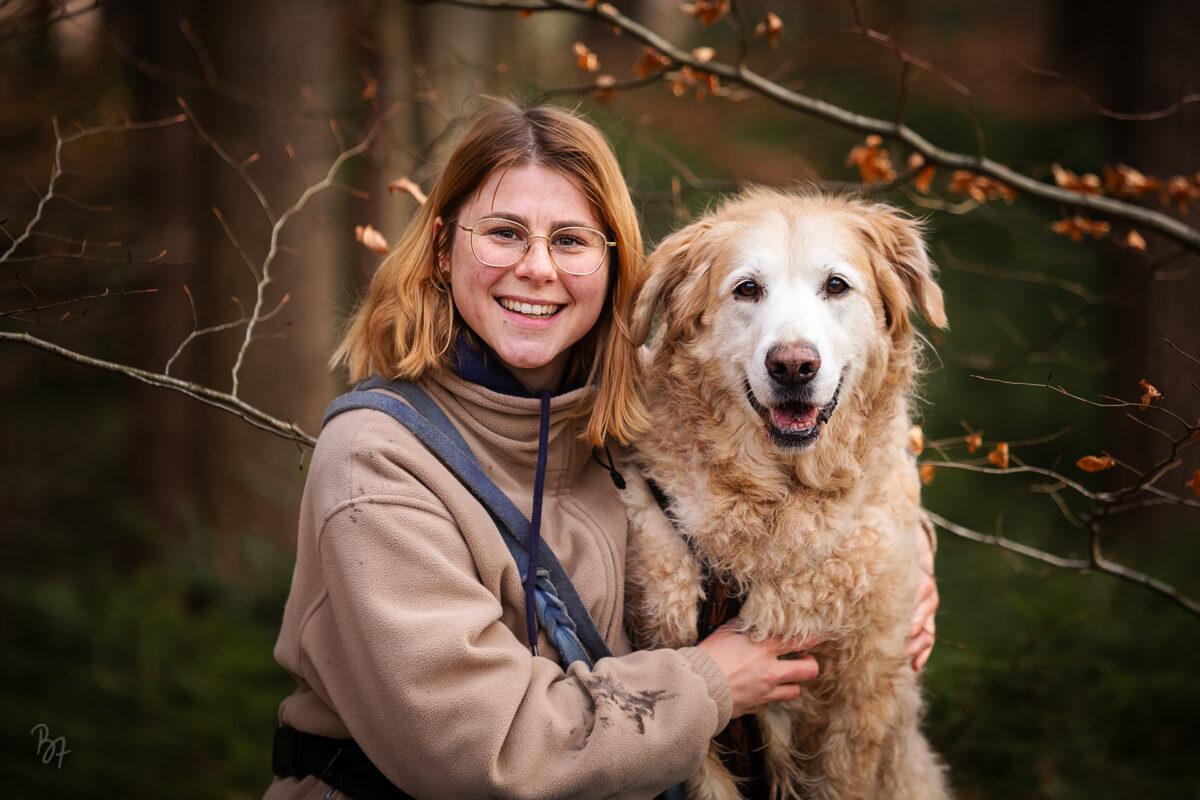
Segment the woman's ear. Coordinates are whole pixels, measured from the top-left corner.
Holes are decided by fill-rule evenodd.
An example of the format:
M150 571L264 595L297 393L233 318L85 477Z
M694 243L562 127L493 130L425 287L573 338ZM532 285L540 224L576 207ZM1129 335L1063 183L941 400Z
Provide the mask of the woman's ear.
M448 275L449 271L449 263L447 250L444 239L446 232L446 227L441 217L438 216L433 219L432 234L432 246L436 267L440 271Z
M644 344L650 333L655 311L662 304L669 337L676 338L686 334L687 323L698 309L690 308L693 304L680 303L682 295L695 293L680 290L695 268L695 244L698 237L712 227L711 222L705 220L693 224L667 237L656 247L647 260L648 278L637 295L631 321L631 330L635 344Z
M943 329L948 327L943 294L934 277L935 268L929 257L922 235L920 222L897 210L883 204L874 204L865 208L868 244L874 251L873 256L882 264L877 279L885 311L887 328L894 337L904 334L910 329L909 314L914 307L918 308L927 321L936 328Z

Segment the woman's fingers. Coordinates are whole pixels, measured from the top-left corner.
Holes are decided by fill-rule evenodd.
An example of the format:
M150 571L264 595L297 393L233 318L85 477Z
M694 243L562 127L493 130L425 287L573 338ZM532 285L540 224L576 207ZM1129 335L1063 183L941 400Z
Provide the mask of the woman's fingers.
M766 695L766 702L785 702L797 699L800 695L802 690L799 684L791 683L793 684L783 684L777 687Z
M915 609L908 635L910 639L924 629L932 627L936 618L936 612L940 603L940 598L935 594L918 603Z
M914 670L919 672L926 664L931 654L933 648L934 636L930 631L928 646L914 659L913 664Z
M905 654L914 659L925 651L932 648L935 636L933 630L928 628L921 630L907 641L905 649Z
M780 659L775 682L779 684L794 684L811 680L819 676L820 667L815 657L809 655L800 658L786 659Z

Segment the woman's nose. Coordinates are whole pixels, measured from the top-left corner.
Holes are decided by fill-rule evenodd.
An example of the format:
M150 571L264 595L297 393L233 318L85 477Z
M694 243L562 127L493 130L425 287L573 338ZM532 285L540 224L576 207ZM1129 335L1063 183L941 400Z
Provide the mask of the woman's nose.
M548 241L544 238L539 237L530 239L530 246L528 251L515 267L517 276L538 284L548 283L557 279L557 270L551 258L548 245Z

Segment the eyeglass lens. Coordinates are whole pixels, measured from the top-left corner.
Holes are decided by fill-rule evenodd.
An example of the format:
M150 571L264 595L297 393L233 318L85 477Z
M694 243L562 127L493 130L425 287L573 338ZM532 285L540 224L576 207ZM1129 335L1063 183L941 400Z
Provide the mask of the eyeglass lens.
M524 226L513 221L499 218L485 218L474 224L471 236L472 251L481 262L491 266L504 267L511 266L522 258L530 241L530 233ZM598 269L607 253L607 243L603 234L597 230L585 227L564 227L551 233L548 242L552 259L558 269L570 274L583 275L590 274Z

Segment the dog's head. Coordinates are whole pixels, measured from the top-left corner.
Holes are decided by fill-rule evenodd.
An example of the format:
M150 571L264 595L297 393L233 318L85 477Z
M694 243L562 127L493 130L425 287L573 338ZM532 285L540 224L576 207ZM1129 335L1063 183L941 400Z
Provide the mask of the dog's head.
M728 394L733 406L758 417L775 446L788 451L816 443L823 425L837 413L838 403L853 395L866 376L879 383L888 368L911 367L914 334L909 315L917 307L931 324L942 329L947 324L941 290L937 286L917 221L890 206L819 194L750 190L663 241L649 258L649 278L636 303L632 331L639 341L647 337L656 308L663 309L655 346L685 354L718 373L708 385Z

